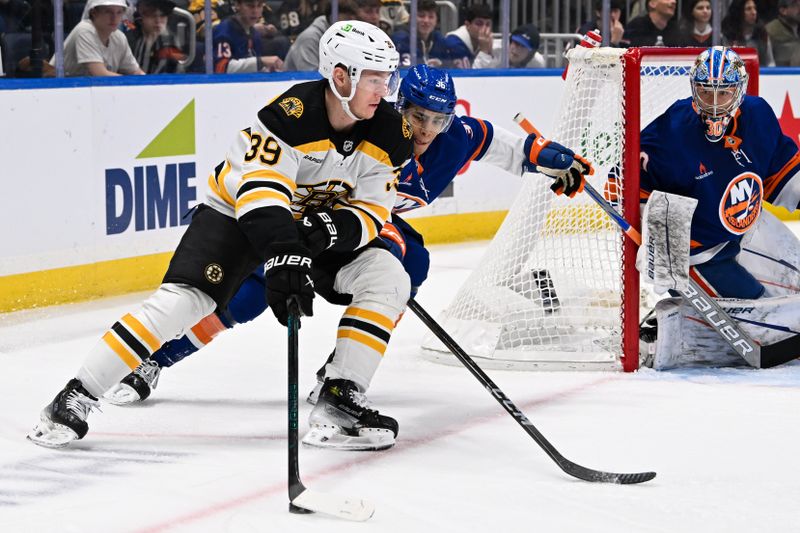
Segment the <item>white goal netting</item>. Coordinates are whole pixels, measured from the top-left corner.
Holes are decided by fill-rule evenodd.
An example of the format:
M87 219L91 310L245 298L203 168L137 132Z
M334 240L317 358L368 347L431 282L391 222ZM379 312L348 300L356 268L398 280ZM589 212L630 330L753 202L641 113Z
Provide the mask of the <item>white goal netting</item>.
M579 369L620 368L623 329L638 326L638 310L625 310L622 304L624 291L639 289L623 276L622 262L635 260L632 251L623 251L623 233L586 193L571 199L551 194L548 178L534 173L526 176L518 197L480 263L443 313L441 324L469 354L486 367L538 369ZM642 54L638 73L641 103L637 102L635 90L625 91L626 62L630 54L623 49L575 49L568 52L570 66L554 132L542 133L583 155L593 163L595 172L589 181L596 190L606 192L621 213L626 197L638 201L638 184L626 183L626 150L638 150L638 136L626 136L624 125L631 105L638 105L643 127L679 98L690 96L688 71L697 53L650 57ZM453 361L446 348L429 335L421 347L426 355L445 362Z

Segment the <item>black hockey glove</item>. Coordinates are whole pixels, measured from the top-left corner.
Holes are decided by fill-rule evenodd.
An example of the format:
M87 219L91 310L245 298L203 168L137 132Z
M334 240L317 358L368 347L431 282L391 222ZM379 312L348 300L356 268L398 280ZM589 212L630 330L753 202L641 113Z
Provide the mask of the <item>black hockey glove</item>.
M300 243L276 243L271 246L273 254L265 264L266 292L266 299L275 316L282 325L287 326L288 320L288 301L293 298L297 301L301 315L313 316L312 302L315 295L313 282L311 278L311 266L312 262L309 250Z
M335 245L338 238L337 228L334 221L331 210L323 208L317 210L307 211L303 217L296 222L297 228L303 242L310 251L312 257L315 257L327 249Z
M593 173L593 167L584 158L558 143L546 139L533 132L525 141L524 148L527 159L523 166L526 171L532 172L536 171L553 178L554 182L549 188L558 195L565 194L571 198L583 190L585 183L585 176Z

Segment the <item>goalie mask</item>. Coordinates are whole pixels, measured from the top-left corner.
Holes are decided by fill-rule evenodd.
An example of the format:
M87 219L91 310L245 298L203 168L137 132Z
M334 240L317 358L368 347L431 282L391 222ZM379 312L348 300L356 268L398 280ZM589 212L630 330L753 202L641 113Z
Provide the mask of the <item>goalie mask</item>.
M387 95L393 94L397 88L399 80L397 69L399 62L399 54L390 38L380 29L366 22L352 20L336 22L324 33L319 43L319 73L328 80L331 90L341 103L346 114L353 120L362 120L350 111L349 103L354 97L364 70L391 73L385 81ZM337 91L333 79L333 69L338 66L344 68L350 78L351 88L349 95L342 95Z
M746 89L748 77L743 60L731 49L719 45L703 51L697 58L690 72L690 81L694 106L707 128L704 136L711 142L717 142L723 137L731 119L735 114L743 99Z
M429 129L437 134L448 129L453 120L457 100L454 83L451 76L445 71L420 64L410 69L400 84L400 93L397 103L397 108L414 127Z

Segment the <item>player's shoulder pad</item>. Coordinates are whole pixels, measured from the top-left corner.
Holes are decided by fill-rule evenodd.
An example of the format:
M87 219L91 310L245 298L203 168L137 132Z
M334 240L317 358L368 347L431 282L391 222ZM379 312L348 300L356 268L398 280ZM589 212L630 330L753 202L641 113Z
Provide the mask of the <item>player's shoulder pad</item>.
M392 165L399 166L406 162L412 156L413 146L411 125L395 110L393 106L382 99L374 116L369 121L370 125L366 139L389 155Z
M290 87L287 91L275 98L266 106L259 111L258 118L267 129L285 142L293 147L327 138L329 127L324 101L327 84L327 80L318 80L309 82L299 83Z

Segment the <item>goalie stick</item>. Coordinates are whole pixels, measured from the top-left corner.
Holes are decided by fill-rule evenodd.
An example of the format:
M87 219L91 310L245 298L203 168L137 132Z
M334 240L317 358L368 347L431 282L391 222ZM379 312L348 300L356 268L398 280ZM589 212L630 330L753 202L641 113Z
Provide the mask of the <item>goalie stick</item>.
M300 324L298 303L292 298L288 303L288 406L288 479L289 509L291 513L302 514L317 512L353 521L365 521L374 514L374 505L362 499L346 498L310 490L305 487L300 479L298 453L299 449L298 426L298 331Z
M745 332L738 325L722 308L719 303L706 292L690 277L688 287L680 294L697 312L723 339L726 343L750 365L755 368L770 368L790 361L800 356L800 335L795 335L770 345L762 346L757 343ZM641 234L624 218L587 182L584 190L612 219L635 244L641 245ZM519 113L513 119L527 133L532 134L535 130L530 122Z
M635 484L649 481L656 476L656 472L628 473L615 473L596 470L579 465L565 458L539 431L532 423L459 345L455 341L412 297L408 302L408 306L434 334L491 394L526 432L566 474L585 481L624 484Z

